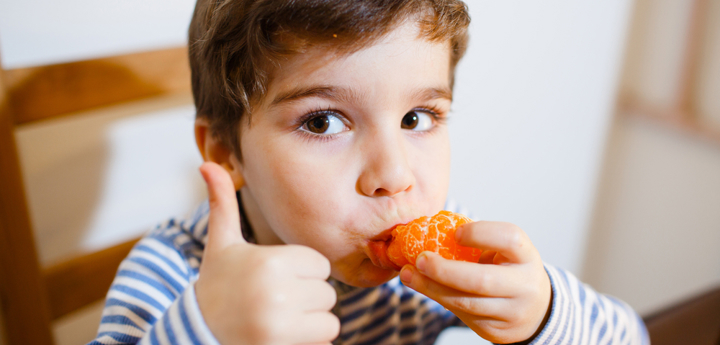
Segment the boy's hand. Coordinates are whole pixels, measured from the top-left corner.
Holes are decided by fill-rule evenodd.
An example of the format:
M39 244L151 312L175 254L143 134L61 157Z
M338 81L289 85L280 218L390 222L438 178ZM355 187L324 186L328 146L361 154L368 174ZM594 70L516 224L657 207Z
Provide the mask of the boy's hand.
M330 262L322 255L313 249L299 245L261 246L247 243L242 236L240 229L240 219L234 186L227 172L216 163L205 163L199 168L208 186L210 211L208 230L208 239L204 252L198 280L195 285L198 304L209 329L221 344L329 344L338 335L340 324L336 316L329 312L336 302L336 292L326 281L330 273Z
M433 252L425 252L419 255L414 269L410 264L404 267L400 275L406 285L438 302L457 316L468 326L480 336L495 343L510 343L526 341L535 335L541 328L550 309L551 293L550 282L538 252L524 232L517 226L507 223L481 221L462 225L456 232L456 240L463 245L484 250L478 263L448 260Z

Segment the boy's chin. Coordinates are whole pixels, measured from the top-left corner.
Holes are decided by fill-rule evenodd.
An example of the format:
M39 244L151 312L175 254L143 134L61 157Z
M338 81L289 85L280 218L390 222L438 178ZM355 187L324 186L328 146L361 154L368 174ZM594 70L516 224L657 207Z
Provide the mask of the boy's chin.
M392 269L381 268L373 264L369 259L365 259L355 271L356 272L350 272L343 277L333 277L336 279L350 286L368 288L377 286L385 283L397 276L399 272Z

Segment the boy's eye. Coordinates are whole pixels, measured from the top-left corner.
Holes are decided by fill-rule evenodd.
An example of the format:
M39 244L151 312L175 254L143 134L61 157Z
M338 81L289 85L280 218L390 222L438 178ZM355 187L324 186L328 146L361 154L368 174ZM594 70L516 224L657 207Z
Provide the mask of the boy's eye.
M345 124L337 117L333 115L319 115L307 120L304 124L302 128L313 133L318 134L334 134L342 132L345 128Z
M405 114L401 122L401 127L404 129L410 129L416 131L427 131L433 127L433 117L424 111L417 110L413 110Z

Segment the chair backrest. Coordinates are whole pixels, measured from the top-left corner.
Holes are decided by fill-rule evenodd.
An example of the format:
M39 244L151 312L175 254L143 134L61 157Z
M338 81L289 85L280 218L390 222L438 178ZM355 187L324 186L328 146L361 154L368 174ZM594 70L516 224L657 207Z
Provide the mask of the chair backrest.
M104 250L85 255L48 267L41 267L35 243L15 137L14 128L19 125L57 117L69 113L172 93L190 93L190 75L186 48L170 49L54 65L0 71L0 295L8 344L53 344L51 321L105 297L118 266L137 240L132 240Z
M690 344L699 345L720 345L720 285L713 289L684 301L677 303L644 318L649 334L652 345Z

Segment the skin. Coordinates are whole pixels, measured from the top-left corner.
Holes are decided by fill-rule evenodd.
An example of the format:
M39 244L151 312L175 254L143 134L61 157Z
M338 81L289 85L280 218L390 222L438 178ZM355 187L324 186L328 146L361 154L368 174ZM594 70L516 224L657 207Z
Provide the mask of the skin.
M198 146L206 162L200 169L208 185L210 200L209 238L196 287L197 301L209 327L221 343L285 344L298 343L329 343L339 332L339 321L329 311L335 303L335 292L325 281L329 275L352 286L374 287L395 277L398 272L373 265L369 241L386 239L392 227L442 210L449 182L450 150L446 123L451 103L449 59L450 50L448 42L430 42L420 37L413 22L402 25L375 44L351 54L339 55L317 48L292 57L277 70L264 98L253 105L252 119L239 125L242 162L210 134L208 123L198 118L195 129ZM407 265L400 274L406 285L446 306L481 336L495 342L515 342L529 339L541 326L550 304L550 285L539 255L522 230L508 223L478 222L462 227L460 243L487 250L483 264L448 261L430 253L422 254L417 269ZM241 190L247 217L261 246L243 242L234 191ZM333 122L325 133L313 133L314 116ZM418 123L405 122L415 116Z

